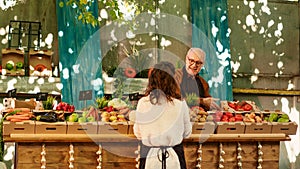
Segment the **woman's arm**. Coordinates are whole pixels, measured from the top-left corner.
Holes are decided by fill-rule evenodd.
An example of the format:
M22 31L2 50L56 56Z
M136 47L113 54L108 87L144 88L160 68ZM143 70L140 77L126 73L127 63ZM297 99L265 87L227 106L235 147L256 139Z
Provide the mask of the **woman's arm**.
M186 101L183 101L183 107L182 111L183 115L184 129L183 137L186 138L190 137L190 136L192 132L192 124L190 120L189 109L187 104Z

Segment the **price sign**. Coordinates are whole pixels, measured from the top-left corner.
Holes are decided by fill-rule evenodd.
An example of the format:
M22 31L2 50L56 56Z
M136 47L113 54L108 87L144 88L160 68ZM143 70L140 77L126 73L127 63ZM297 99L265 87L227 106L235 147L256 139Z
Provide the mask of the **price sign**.
M79 96L79 100L92 100L92 90L88 90L84 91L80 91Z
M129 94L129 98L131 101L135 100L139 100L139 93L131 93L133 94Z
M13 89L8 91L8 96L9 98L13 98L16 97L16 90L18 89Z
M37 93L36 98L37 101L46 101L48 96L48 93L44 93L40 92L41 93Z

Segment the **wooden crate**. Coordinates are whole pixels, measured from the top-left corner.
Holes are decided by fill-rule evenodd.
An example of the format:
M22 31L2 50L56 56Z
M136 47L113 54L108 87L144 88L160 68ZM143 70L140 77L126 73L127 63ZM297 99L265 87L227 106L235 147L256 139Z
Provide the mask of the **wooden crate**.
M12 75L10 76L19 75L25 75L25 70L23 69L16 70L16 68L15 66L17 62L22 62L24 65L24 51L18 49L8 48L6 49L2 49L2 61L1 59L2 65L2 73L5 75ZM6 68L6 64L9 60L10 61L14 63L14 68L11 70L7 70Z
M97 134L98 126L97 122L88 122L84 123L72 122L67 122L67 134Z
M216 131L217 134L243 134L245 130L245 126L244 122L217 122L217 126Z
M30 75L35 76L52 76L52 68L51 63L52 65L52 59L53 51L47 50L30 50L29 54L30 58L29 59L30 71ZM42 65L44 67L44 71L41 71L37 70L38 67Z
M272 132L270 133L283 133L289 135L295 135L297 131L298 126L296 122L272 122Z
M98 134L126 134L127 136L128 132L128 123L126 122L98 122Z
M264 134L271 133L272 129L272 124L268 122L262 123L255 123L245 122L245 134L261 133L266 133Z
M67 123L65 122L54 122L52 123L36 121L35 133L38 134L66 134L67 130Z
M3 121L3 135L7 136L11 134L34 134L35 132L35 121L29 120L28 121L18 122Z
M215 130L216 126L214 122L210 122L200 123L195 122L194 124L193 122L192 130L192 134L213 134Z

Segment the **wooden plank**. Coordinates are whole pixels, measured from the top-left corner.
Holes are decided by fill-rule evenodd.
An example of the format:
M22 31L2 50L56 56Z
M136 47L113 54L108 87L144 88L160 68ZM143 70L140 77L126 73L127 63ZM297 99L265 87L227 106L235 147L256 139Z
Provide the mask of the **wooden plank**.
M77 134L79 135L57 134L12 134L9 136L4 136L4 141L7 142L136 142L138 141L134 135L114 134L104 134L100 135L96 134L84 135ZM207 135L195 134L191 135L190 138L184 139L184 142L234 142L269 141L289 141L290 137L282 133L276 134L211 134Z

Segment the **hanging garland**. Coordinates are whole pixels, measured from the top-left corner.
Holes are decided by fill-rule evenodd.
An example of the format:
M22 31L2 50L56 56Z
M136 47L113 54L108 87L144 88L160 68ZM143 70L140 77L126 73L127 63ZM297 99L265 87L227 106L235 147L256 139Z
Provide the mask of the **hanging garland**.
M201 165L202 161L202 145L200 142L197 152L198 156L197 161L197 165L195 166L199 169L203 168L202 167Z
M242 150L241 145L238 141L237 146L237 161L238 169L242 169L242 158L241 154Z
M46 169L46 151L45 144L42 144L41 159L41 169Z
M263 160L262 157L263 155L262 146L260 142L258 142L258 164L257 169L262 169L262 164Z
M140 158L140 144L138 144L138 148L135 152L135 153L137 156L135 160L137 164L136 164L135 168L139 169L137 168L139 168L140 160L139 162Z
M219 164L218 169L223 169L224 167L224 160L223 155L225 155L225 151L223 150L223 146L221 142L219 145L219 155L220 153L219 160Z
M74 155L74 148L72 144L70 144L69 149L70 147L69 154L69 169L73 169L74 167L74 160L75 162Z
M98 147L99 148L97 152L96 153L98 156L97 160L98 164L97 168L95 169L101 169L102 167L102 146L100 143Z

